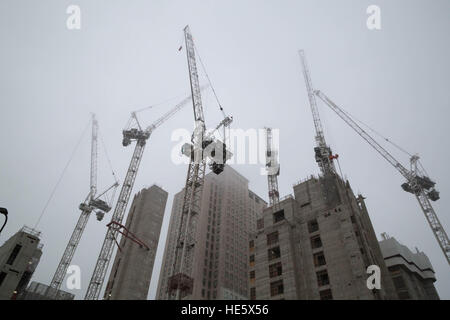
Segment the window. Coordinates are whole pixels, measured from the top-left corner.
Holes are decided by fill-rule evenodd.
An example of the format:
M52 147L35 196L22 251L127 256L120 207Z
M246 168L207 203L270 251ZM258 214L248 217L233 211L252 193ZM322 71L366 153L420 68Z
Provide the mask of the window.
M3 282L7 275L8 274L4 272L0 272L0 286L1 286Z
M253 270L252 272L251 270L249 274L250 278L251 279L255 279L255 271Z
M261 218L257 220L257 229L263 229L264 227L264 222L263 218Z
M318 286L320 287L321 286L328 285L329 283L329 279L328 274L326 270L321 271L316 273L318 282Z
M319 230L319 226L317 220L315 219L308 221L308 227L309 233L312 233Z
M323 252L319 252L319 253L314 254L313 259L314 259L314 263L315 267L317 267L325 265L326 263L325 257Z
M269 261L275 259L279 258L281 256L280 252L280 248L279 247L275 247L268 250L268 259Z
M311 238L311 245L312 249L318 248L322 247L322 244L321 239L319 235L316 236L312 237Z
M8 266L9 265L13 265L14 262L18 254L22 247L22 246L17 244L12 251L7 261Z
M271 245L277 243L278 241L278 231L275 231L267 235L267 245Z
M249 243L249 247L250 249L254 248L254 240L250 240Z
M250 298L251 300L255 300L256 298L256 289L257 288L254 287L250 288Z
M272 282L270 285L271 296L275 296L283 293L284 291L283 281L281 280L277 280L279 281Z
M280 210L280 211L274 213L273 216L273 223L276 223L284 219L284 210Z
M328 290L323 290L319 292L320 296L320 300L331 300L333 299L331 289L326 289Z
M397 275L401 273L401 270L399 266L391 266L393 267L389 267L388 269L391 273L391 275Z
M250 255L249 259L250 263L250 267L253 267L255 263L255 257L254 255Z
M356 221L354 215L351 215L351 221L352 223L356 223Z
M406 288L406 285L402 276L400 275L401 276L394 277L392 278L394 283L394 285L396 288L397 289L401 289Z
M270 278L276 277L282 275L282 266L281 262L279 262L274 264L273 264L269 266L269 274Z

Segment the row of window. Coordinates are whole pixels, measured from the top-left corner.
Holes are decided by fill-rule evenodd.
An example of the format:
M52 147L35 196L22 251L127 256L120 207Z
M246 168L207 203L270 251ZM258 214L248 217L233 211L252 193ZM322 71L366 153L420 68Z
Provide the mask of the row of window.
M283 275L282 274L282 266L281 262L279 262L269 265L269 274L270 278L272 278ZM255 280L255 271L253 270L249 272L249 274L250 280L253 281Z
M284 293L284 289L283 280L280 280L270 283L270 293L271 297Z
M281 210L274 213L273 214L273 222L274 224L281 221L285 219L284 209ZM261 218L257 220L257 229L259 230L264 228L264 220L265 219Z
M323 270L316 272L317 282L319 287L327 285L330 283L328 274L327 270ZM319 267L326 265L326 261L325 256L323 251L313 254L313 258L314 266ZM323 245L321 240L320 235L315 235L310 238L311 245L312 249L321 248ZM307 223L309 233L313 233L319 231L319 225L316 219L308 221L308 225ZM327 289L319 291L320 299L323 300L329 300L333 299L331 289Z

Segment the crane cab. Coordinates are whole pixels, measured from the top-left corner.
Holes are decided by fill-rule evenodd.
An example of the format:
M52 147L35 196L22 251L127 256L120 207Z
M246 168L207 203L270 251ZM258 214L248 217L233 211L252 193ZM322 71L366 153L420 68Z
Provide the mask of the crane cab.
M136 128L134 128L127 130L123 130L123 136L122 145L126 147L130 144L132 140L139 140L144 141L148 139L150 135L148 132L140 130Z
M81 211L85 211L90 212L92 211L92 209L89 205L85 203L81 203L79 206L79 208Z
M97 211L96 209L96 216L98 221L101 221L106 213L108 213L111 209L111 208L104 200L98 199L94 199L90 201L89 205L93 208L98 209Z
M92 199L89 204L90 206L105 212L106 213L108 213L111 209L111 208L104 200L98 199Z

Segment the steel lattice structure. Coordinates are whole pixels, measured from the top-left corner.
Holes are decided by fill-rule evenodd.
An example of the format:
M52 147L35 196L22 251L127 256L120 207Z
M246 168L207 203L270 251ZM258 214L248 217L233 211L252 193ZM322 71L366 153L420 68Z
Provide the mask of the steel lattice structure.
M277 210L280 199L278 187L278 176L280 172L280 166L277 159L277 151L273 149L273 137L271 128L266 128L266 165L268 180L268 189L270 206Z
M199 83L193 40L188 25L184 30L188 66L192 97L195 125L194 131L192 136L193 150L191 156L186 180L181 220L178 232L177 244L171 278L169 280L169 297L172 299L180 299L188 295L192 292L192 270L195 247L195 237L198 218L200 210L206 165L206 160L203 153L204 149L209 141L205 137L206 130Z
M335 172L334 162L332 161L333 157L330 147L326 143L318 109L310 74L305 55L304 51L300 49L299 54L301 59L302 65L302 69L304 77L309 101L314 123L316 135L315 138L316 142L315 153L315 158L323 175L331 174Z
M96 209L103 212L107 212L110 210L110 206L104 201L99 198L113 188L117 187L119 183L115 182L113 185L100 195L96 197L97 187L97 157L98 135L98 123L94 113L92 117L91 153L90 182L90 191L85 201L79 206L81 213L60 261L46 293L49 298L55 298L61 286L81 238L92 211Z
M124 217L125 213L138 171L139 167L147 141L153 131L186 105L190 100L190 96L182 101L156 121L144 130L141 128L134 112L132 113L132 117L137 121L138 128L123 130L123 146L129 145L132 141L136 141L136 145L122 186L111 221L109 225L121 224ZM113 252L115 240L118 235L118 228L108 227L106 235L97 261L85 296L85 300L95 300L99 297Z
M417 165L419 158L417 155L411 157L410 162L410 171L406 168L354 121L345 111L340 108L324 94L317 89L314 93L332 110L342 119L367 142L393 166L399 171L406 180L406 183L402 184L402 189L415 195L431 229L440 246L448 263L450 264L450 242L445 230L440 222L436 213L429 200L435 201L439 199L439 193L434 188L435 183L432 181L419 170Z

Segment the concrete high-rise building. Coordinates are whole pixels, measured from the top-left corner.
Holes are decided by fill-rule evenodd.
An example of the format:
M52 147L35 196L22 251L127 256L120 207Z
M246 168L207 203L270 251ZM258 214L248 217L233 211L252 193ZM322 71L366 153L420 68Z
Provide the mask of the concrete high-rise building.
M248 180L228 165L220 175L212 173L206 175L202 197L201 212L198 219L194 264L194 274L193 293L186 298L195 299L248 299L248 249L249 234L256 229L256 221L260 216L267 203L248 189ZM167 283L172 271L175 254L175 249L183 202L184 192L182 191L175 195L174 199L157 294L157 299L168 299Z
M383 234L384 240L380 241L380 245L383 256L392 279L399 299L430 300L438 300L439 296L434 286L436 279L434 271L430 261L426 255L418 250L414 253L407 247L399 243L395 238L389 237Z
M138 244L128 237L122 236L120 242L120 247L117 251L104 295L104 299L123 300L146 300L148 292L157 248L168 194L165 190L153 184L150 188L144 189L135 195L126 221L126 230L121 231L125 233L129 230L131 238L135 236L146 245L145 246Z
M43 245L40 242L40 232L24 226L23 228L6 241L0 248L0 300L15 299L19 294L25 290L41 258Z
M250 262L249 282L251 299L395 299L396 295L362 196L355 197L348 182L344 182L337 176L312 177L294 186L294 196L283 197L277 207L264 209L263 219L259 220L257 233L249 242ZM370 290L367 286L367 278L371 275L366 272L369 265L376 265L380 267L381 275L381 290Z

